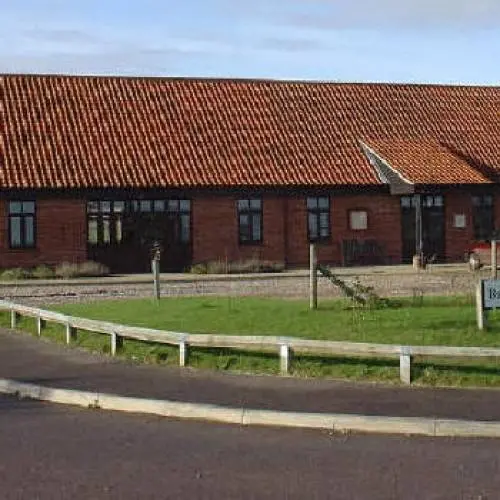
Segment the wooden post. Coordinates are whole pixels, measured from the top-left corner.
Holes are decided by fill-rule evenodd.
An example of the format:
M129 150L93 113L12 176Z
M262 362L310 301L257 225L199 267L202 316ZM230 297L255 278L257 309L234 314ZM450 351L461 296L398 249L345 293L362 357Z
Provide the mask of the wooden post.
M484 308L483 285L482 281L476 286L476 307L477 325L479 330L484 330L486 326L486 312Z
M411 362L412 364L411 347L402 346L400 354L400 380L405 384L411 384Z
M316 248L315 244L310 244L310 289L310 309L317 309L317 283L318 279L317 274L317 263Z
M187 357L188 353L188 347L186 342L182 340L179 344L179 364L182 368L186 366Z
M38 336L41 336L42 332L46 325L46 321L40 317L37 317L37 332Z
M111 355L114 356L117 354L118 349L122 348L123 346L123 337L122 337L114 332L111 335Z
M281 344L280 347L280 371L282 375L284 375L288 374L290 366L290 349L288 345L286 344Z
M17 325L17 321L19 316L17 312L13 309L11 309L11 329L15 329Z
M77 330L74 326L73 328L68 322L66 325L66 343L69 344L70 344L72 340L76 340L77 336Z
M415 226L416 256L418 256L418 265L421 269L424 265L423 252L423 234L422 211L422 198L420 194L414 194L415 212Z
M491 241L491 275L492 279L497 279L498 275L497 270L497 241L494 237Z
M160 263L159 259L155 258L153 258L151 263L153 276L154 296L156 300L160 300Z

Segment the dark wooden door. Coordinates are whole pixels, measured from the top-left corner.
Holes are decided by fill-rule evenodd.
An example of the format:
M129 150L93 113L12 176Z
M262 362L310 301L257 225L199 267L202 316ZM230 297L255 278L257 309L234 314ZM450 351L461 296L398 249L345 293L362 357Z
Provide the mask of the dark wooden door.
M423 251L425 258L431 258L439 263L445 261L445 223L444 200L443 195L422 195L421 199L422 207L422 229ZM411 196L402 196L401 201L402 235L402 254L403 262L410 263L416 251L416 199Z

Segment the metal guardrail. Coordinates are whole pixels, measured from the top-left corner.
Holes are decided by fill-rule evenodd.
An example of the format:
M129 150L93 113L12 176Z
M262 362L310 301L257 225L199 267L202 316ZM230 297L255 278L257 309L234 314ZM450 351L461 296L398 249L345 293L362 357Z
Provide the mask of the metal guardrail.
M246 336L207 334L194 334L159 330L70 316L60 313L0 300L0 311L9 311L11 316L11 328L15 329L20 316L27 316L37 319L37 332L40 337L47 321L66 325L66 341L69 345L76 337L78 329L103 334L109 335L111 340L111 354L115 355L124 338L179 346L179 362L181 367L186 365L189 346L213 348L225 348L263 352L279 352L281 373L289 373L291 352L306 354L367 357L371 356L396 358L400 358L400 378L403 383L410 384L412 357L418 355L440 357L500 357L500 348L476 347L424 346L408 346L332 341L313 340L290 337L262 336Z

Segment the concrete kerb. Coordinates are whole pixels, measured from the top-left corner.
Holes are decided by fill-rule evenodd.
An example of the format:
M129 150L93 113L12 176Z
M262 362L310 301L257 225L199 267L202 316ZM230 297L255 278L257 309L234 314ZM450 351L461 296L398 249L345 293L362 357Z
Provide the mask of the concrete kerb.
M338 414L295 412L223 407L215 405L180 402L120 396L95 392L53 388L6 379L0 379L0 393L44 401L83 407L143 414L149 414L173 418L211 421L246 426L268 426L322 429L342 433L351 432L414 435L441 437L483 437L500 438L500 421L473 421L410 417L370 416L351 414Z

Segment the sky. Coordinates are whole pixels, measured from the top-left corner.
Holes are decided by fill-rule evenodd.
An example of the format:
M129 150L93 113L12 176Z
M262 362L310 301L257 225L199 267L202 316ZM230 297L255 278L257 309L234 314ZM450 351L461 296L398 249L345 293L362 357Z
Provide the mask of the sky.
M0 0L0 73L44 73L249 78L367 82L404 82L500 85L500 0L253 0L249 1L235 0Z

